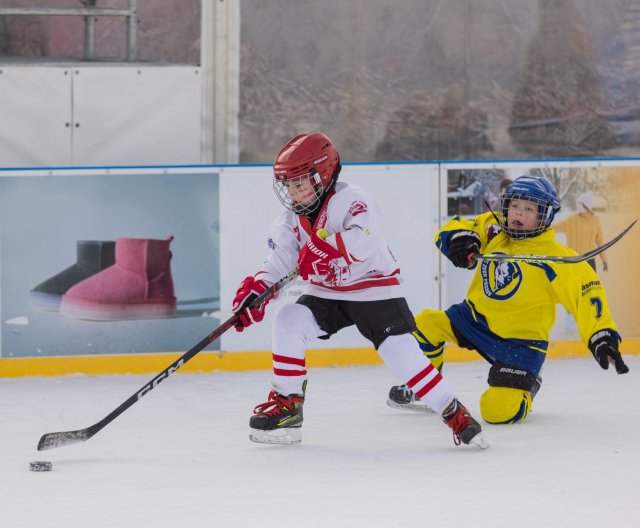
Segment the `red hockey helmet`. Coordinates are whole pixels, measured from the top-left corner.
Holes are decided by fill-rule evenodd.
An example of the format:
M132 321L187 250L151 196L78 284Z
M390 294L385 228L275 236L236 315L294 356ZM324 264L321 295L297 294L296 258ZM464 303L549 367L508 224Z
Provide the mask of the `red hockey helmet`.
M313 214L321 205L323 197L333 188L341 170L340 158L331 140L325 135L321 133L299 135L291 139L280 151L274 163L274 191L283 205L290 210L299 215ZM304 189L298 192L294 189Z

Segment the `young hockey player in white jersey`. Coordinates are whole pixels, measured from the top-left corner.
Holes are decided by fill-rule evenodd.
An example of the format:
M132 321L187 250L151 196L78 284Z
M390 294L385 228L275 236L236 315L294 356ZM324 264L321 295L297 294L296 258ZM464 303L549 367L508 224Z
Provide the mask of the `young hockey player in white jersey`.
M414 318L400 291L399 268L381 232L381 212L370 196L357 186L337 181L341 168L339 156L330 139L322 133L295 136L281 150L275 161L273 186L276 194L286 209L271 225L268 242L270 252L259 271L242 282L234 300L233 309L240 317L236 329L240 331L263 318L267 301L256 307L249 307L253 300L297 266L301 277L309 281L306 292L295 303L282 306L275 316L272 333L273 382L267 401L255 407L250 423L250 439L256 442L287 444L300 442L307 375L304 350L313 338L327 339L341 329L355 324L361 334L371 341L390 370L441 415L453 432L456 443L474 444L484 448L488 446L481 435L481 428L455 396L447 382L422 353L411 333L415 328Z
M604 289L596 274L587 262L573 264L536 262L483 262L476 271L465 301L442 311L426 309L416 316L417 329L416 336L424 352L438 369L442 367L444 344L449 341L467 349L474 349L492 365L488 377L489 388L480 397L481 415L486 422L496 424L522 422L526 417L541 383L540 372L549 342L549 334L555 320L557 303L561 303L575 318L581 337L600 366L606 370L611 362L619 375L629 371L618 350L621 339L610 313ZM436 234L435 241L438 248L457 267L472 269L478 265L473 257L481 252L539 255L576 255L574 251L556 242L553 230L549 228L560 206L554 186L547 179L522 176L506 187L498 214L484 213L471 220L455 217ZM389 393L388 404L393 407L425 411L424 404L410 387L396 385Z

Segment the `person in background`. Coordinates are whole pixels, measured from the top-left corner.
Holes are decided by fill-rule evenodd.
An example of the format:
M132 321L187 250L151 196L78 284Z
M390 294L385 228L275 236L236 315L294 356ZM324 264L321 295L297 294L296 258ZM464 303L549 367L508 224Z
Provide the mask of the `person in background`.
M566 234L566 245L580 254L590 251L603 244L603 239L602 228L600 220L593 210L594 195L590 190L576 197L578 212L555 224L554 231ZM608 271L608 265L605 251L599 254L602 264L603 271ZM597 270L595 257L587 261L596 272Z
M488 206L484 209L484 212L498 209L500 206L504 192L507 186L511 184L514 181L508 178L504 178L500 180L498 188L498 194L491 193L491 199L487 200L484 205Z
M470 220L456 216L441 228L435 238L436 247L457 267L476 270L465 300L442 311L427 309L416 316L417 329L414 334L425 354L437 369L442 369L444 347L447 342L475 350L491 365L488 375L488 387L479 399L481 415L487 423L502 424L522 422L531 410L532 402L541 385L540 373L549 343L549 333L555 322L557 304L561 303L575 319L582 339L601 368L608 369L611 362L619 375L629 371L619 351L621 337L610 313L604 288L593 269L585 262L570 264L547 262L479 262L474 257L480 253L492 252L509 254L576 255L574 251L557 242L551 225L560 207L555 188L547 179L522 175L506 188L498 214L484 213ZM429 403L419 401L419 396L407 386L395 386L390 389L388 405L397 408L426 410Z
M481 435L481 426L458 400L449 384L423 354L411 334L415 329L415 320L401 292L399 277L400 269L382 233L382 213L373 198L361 188L349 183L337 181L341 170L340 157L331 140L323 133L298 135L287 142L275 160L273 186L276 195L285 208L270 226L268 242L269 253L256 273L243 279L233 302L233 311L240 316L235 329L242 331L254 322L261 321L268 301L252 307L253 300L297 266L302 279L308 282L306 292L295 303L283 305L275 315L272 331L273 380L267 401L256 406L249 423L251 440L260 443L292 444L300 442L307 377L305 349L314 338L327 339L343 328L355 325L361 334L371 342L386 365L396 377L404 382L442 416L444 422L453 430L454 442L489 447Z
M514 181L508 178L506 178L500 181L499 189L500 197L499 195L500 201L501 201L505 191L508 186Z

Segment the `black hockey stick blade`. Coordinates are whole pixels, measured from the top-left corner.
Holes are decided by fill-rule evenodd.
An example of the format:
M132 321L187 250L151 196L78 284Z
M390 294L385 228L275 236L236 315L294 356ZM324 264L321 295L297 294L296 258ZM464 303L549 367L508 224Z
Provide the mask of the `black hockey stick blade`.
M636 224L637 220L634 220L631 224L615 237L603 245L583 254L572 256L557 256L527 255L523 254L519 255L515 255L495 253L480 254L473 257L476 260L480 260L488 262L515 262L519 261L530 262L579 263L593 258L609 248L619 241L622 237L626 235L632 227Z
M235 325L239 318L238 314L234 314L202 340L161 372L100 421L87 428L71 431L46 433L39 440L37 450L42 451L83 442L92 437L172 374L219 337L230 328ZM271 298L286 285L298 276L298 269L296 268L256 298L250 306L256 306Z
M48 433L42 436L37 447L38 451L42 451L59 447L69 445L86 441L94 435L96 431L91 431L100 424L99 423L88 428L74 431Z

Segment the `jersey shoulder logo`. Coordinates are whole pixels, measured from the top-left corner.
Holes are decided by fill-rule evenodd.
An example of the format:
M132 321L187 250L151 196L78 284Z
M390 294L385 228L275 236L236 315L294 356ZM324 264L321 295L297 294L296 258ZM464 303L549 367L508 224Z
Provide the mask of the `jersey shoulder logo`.
M350 205L349 212L350 214L355 217L359 214L367 212L368 209L366 204L363 202L359 201L355 201Z
M494 224L490 224L487 228L487 237L488 241L490 241L497 235L502 231L502 227L498 225Z
M300 234L300 230L298 226L297 225L293 227L292 230L295 236L297 241L300 242L301 240ZM271 248L274 249L276 248Z
M480 269L484 294L488 297L495 300L506 300L512 297L519 289L522 282L522 273L518 264L509 262L482 262Z

